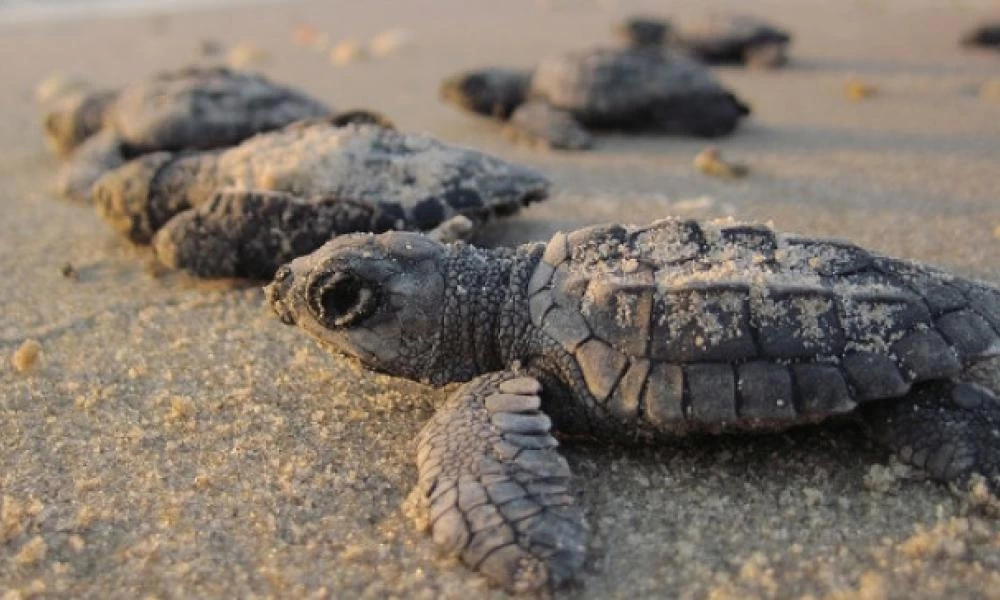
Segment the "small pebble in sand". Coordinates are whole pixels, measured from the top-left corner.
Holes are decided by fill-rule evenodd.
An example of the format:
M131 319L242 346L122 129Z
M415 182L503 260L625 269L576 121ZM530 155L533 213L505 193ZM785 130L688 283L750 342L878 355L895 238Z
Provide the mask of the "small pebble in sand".
M1000 225L998 225L994 228L993 233L994 237L998 240L1000 240Z
M1000 103L1000 79L993 79L984 83L979 89L979 96L983 99L988 101Z
M79 279L79 275L72 264L67 262L61 267L60 272L64 278L70 279L75 281Z
M371 55L377 57L385 57L411 45L413 40L412 35L407 31L400 29L389 29L373 37L368 44L368 48Z
M249 43L240 43L230 48L226 57L226 64L232 68L240 69L264 63L269 60L269 54L261 48Z
M693 165L700 171L708 175L722 178L733 179L744 177L749 173L749 169L747 165L736 163L731 163L722 159L720 151L715 147L707 147L694 158Z
M319 31L310 25L304 25L306 24L297 26L293 31L292 36L293 43L304 46L314 46L321 37Z
M846 84L845 89L845 93L848 99L852 101L860 101L865 100L874 96L878 93L878 88L874 85L863 81L857 78L851 78Z
M355 40L345 40L336 44L330 51L330 59L336 66L343 66L367 58L367 53L364 47Z
M37 536L32 539L23 545L14 558L15 562L21 565L32 565L42 561L45 557L47 553L47 545L42 537Z
M17 372L24 373L32 371L42 364L44 357L41 344L36 340L32 339L28 339L17 349L13 355L12 360L13 367Z

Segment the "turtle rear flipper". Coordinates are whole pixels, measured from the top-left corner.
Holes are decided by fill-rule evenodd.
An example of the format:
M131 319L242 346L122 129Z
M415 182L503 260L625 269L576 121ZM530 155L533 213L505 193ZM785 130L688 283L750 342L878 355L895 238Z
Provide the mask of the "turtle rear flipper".
M420 479L412 497L417 503L436 543L446 552L458 555L467 564L512 591L529 591L569 581L581 567L585 557L588 528L570 488L571 472L565 460L556 452L557 441L549 435L550 419L539 410L541 387L535 379L506 372L482 375L457 390L420 433L417 460Z
M521 105L511 115L505 130L506 134L514 138L555 149L570 150L589 149L592 145L591 137L581 124L568 112L555 108L543 101L533 101Z
M985 477L993 494L1000 492L1000 401L989 390L974 384L937 381L917 386L908 394L898 399L863 404L861 408L862 419L871 427L873 437L893 449L904 462L925 470L935 479L964 487L975 474Z

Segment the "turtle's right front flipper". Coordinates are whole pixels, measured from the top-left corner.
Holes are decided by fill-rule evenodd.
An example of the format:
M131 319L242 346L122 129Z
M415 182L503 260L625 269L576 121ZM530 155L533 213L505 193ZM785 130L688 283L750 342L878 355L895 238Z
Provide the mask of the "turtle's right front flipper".
M455 392L420 433L418 451L419 482L415 493L426 515L435 542L446 551L458 555L467 564L512 591L529 591L567 581L581 568L585 556L588 527L571 491L569 466L556 450L557 441L550 436L550 419L539 410L541 387L535 379L508 373L494 373L478 377Z

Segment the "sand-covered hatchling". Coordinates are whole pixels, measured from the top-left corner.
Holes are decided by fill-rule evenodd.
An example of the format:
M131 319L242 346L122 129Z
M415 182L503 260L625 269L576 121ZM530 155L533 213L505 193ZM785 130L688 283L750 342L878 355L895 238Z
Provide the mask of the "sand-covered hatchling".
M304 121L254 137L234 147L216 151L148 154L107 173L93 186L96 210L113 228L137 244L152 243L157 257L164 265L204 277L270 278L279 266L296 257L311 252L337 234L398 229L432 231L443 239L453 239L494 216L505 216L547 196L550 182L538 172L468 149L448 145L425 135L404 133L374 124L341 124L336 118Z
M446 100L474 113L502 120L513 137L559 149L585 149L593 144L588 130L643 131L713 137L730 133L750 109L721 85L710 72L694 60L666 50L652 52L639 49L598 48L553 56L543 59L534 70L486 68L449 77L441 85L441 96Z
M739 14L711 13L696 19L675 24L671 21L651 17L639 16L631 17L617 27L618 34L632 47L649 49L664 46L687 52L702 61L711 64L741 64L752 67L773 68L787 63L787 50L792 38L790 33L754 16Z
M43 103L49 109L44 117L44 133L49 146L57 155L70 158L58 176L57 187L60 194L78 200L88 200L91 186L102 173L140 155L162 150L209 149L234 145L258 133L277 129L298 120L331 115L331 108L301 92L274 83L256 73L218 68L192 67L158 74L150 78L131 83L118 90L97 90L78 85L66 88Z
M414 233L344 236L280 269L265 294L282 322L298 325L323 345L379 371L439 386L464 381L418 435L416 490L437 543L509 589L527 590L568 580L581 568L587 548L588 528L574 493L570 468L558 452L552 430L597 439L656 441L689 434L778 430L837 417L855 417L902 459L941 481L965 484L975 475L984 475L995 493L1000 473L1000 403L990 390L962 380L968 366L1000 354L1000 289L915 263L879 256L846 242L782 234L760 225L668 219L645 226L595 226L512 249L480 249L464 243L445 245Z

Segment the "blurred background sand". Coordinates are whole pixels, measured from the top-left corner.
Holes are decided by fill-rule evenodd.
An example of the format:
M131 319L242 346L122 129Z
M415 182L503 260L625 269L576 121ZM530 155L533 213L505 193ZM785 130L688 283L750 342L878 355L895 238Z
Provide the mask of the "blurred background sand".
M149 253L119 240L88 207L56 200L48 191L56 164L43 147L33 95L37 82L57 71L112 85L201 59L206 40L225 48L248 43L261 58L253 66L341 108L381 109L400 125L538 167L555 181L553 199L484 231L477 241L490 245L546 238L553 231L601 221L643 222L667 214L769 221L781 229L847 238L884 252L940 264L968 276L1000 283L1000 102L979 96L979 85L1000 78L1000 54L963 51L956 43L962 32L987 17L1000 18L996 2L925 0L644 2L401 0L342 1L255 5L0 25L0 273L0 597L446 597L503 596L456 562L438 559L431 541L408 524L399 506L415 480L411 441L443 392L357 371L267 315L259 288L202 283L146 270ZM658 449L566 444L594 530L592 554L580 586L559 593L568 597L1000 598L1000 521L897 464L850 425L775 436L696 441ZM705 142L683 138L602 136L595 151L582 154L545 153L509 144L494 124L461 113L435 99L440 78L464 68L489 64L529 66L543 54L608 42L616 20L635 11L683 17L726 7L751 11L793 31L792 65L772 72L717 69L718 76L753 107L754 115L734 136L716 142L726 157L750 164L751 176L735 182L708 178L690 165ZM326 53L292 43L293 31L306 25L334 40L366 40L393 27L407 31L412 44L387 57L335 67ZM31 373L16 373L8 359L28 337L40 341L45 361ZM853 77L878 87L877 95L859 103L845 99L845 84Z

